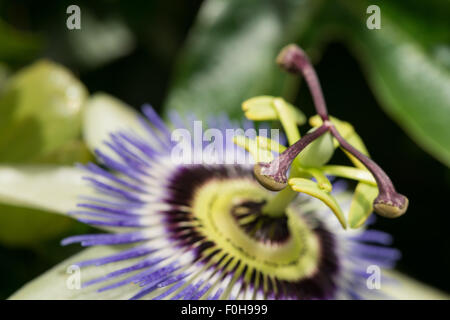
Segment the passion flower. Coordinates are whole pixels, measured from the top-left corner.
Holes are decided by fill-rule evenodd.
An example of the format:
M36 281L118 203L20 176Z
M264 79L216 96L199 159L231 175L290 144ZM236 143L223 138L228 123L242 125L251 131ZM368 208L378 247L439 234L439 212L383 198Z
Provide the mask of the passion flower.
M149 106L143 109L148 121L141 121L147 131L147 137L125 132L114 132L107 143L112 153L96 152L101 165L89 164L84 168L89 172L85 178L93 186L93 193L86 196L70 214L82 222L106 229L112 233L93 234L73 236L62 240L63 246L79 242L83 246L118 246L121 250L113 254L77 262L82 274L85 268L104 268L104 274L84 281L81 291L95 291L98 297L115 297L137 299L318 299L361 298L373 292L366 287L367 267L374 264L381 267L391 267L399 255L397 250L385 247L391 240L390 236L382 232L361 230L345 231L320 203L305 195L295 197L275 215L268 214L262 209L276 199L277 194L262 187L252 174L252 164L225 165L220 158L213 164L175 164L171 159L172 140L169 129ZM348 193L336 184L333 192L337 198L347 199L345 206L349 205ZM224 146L224 151L214 154L225 158L231 146ZM116 267L118 262L125 262L126 266L110 269L109 265Z
M252 98L242 103L246 118L254 121L273 120L281 122L288 141L288 147L266 136L234 136L234 144L216 144L213 152L204 146L204 141L174 140L172 127L196 135L197 121L185 121L175 113L167 126L149 105L142 109L146 117L139 117L139 125L129 129L109 131L104 147L95 150L98 162L82 166L86 173L84 178L92 187L68 214L82 222L105 230L109 233L78 235L63 239L62 245L77 244L98 249L81 254L88 259L72 259L70 267L79 268L83 282L78 294L67 294L71 297L131 299L344 299L385 297L382 290L374 290L367 282L372 270L379 268L391 268L399 257L399 251L388 247L392 240L387 233L358 227L369 224L372 209L387 217L395 217L405 213L408 203L407 198L397 193L390 179L378 165L367 156L367 150L351 125L329 116L316 74L304 52L296 46L288 46L279 56L278 63L289 72L301 73L310 87L318 115L309 119L313 128L302 138L298 128L306 119L301 112L281 98L266 96ZM226 117L219 117L202 124L223 136L228 136L227 129L240 128ZM356 167L327 165L338 146L346 152ZM86 111L96 115L88 119L89 128L103 124L91 122L114 110L96 102ZM336 177L357 180L358 184L353 197ZM22 290L28 292L34 287L53 280L45 275ZM173 152L181 146L185 158L193 161L174 161ZM98 145L98 138L87 130L85 136L89 144ZM134 116L127 110L117 122L133 122ZM117 101L108 99L108 105L116 105ZM247 122L244 127L254 128L254 124ZM59 289L66 295L70 288ZM354 230L346 230L348 223Z

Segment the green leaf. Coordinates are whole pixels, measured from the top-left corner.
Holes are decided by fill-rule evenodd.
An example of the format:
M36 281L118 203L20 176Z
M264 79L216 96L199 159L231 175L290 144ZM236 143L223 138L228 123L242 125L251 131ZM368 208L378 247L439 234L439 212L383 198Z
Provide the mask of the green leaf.
M450 127L447 122L450 117L450 72L432 56L425 46L418 42L414 35L407 32L392 14L387 5L386 10L382 10L382 26L380 30L372 30L355 26L364 23L356 13L357 9L352 12L354 16L347 30L349 36L348 38L355 52L360 59L375 93L385 110L419 145L449 167L450 165ZM400 14L409 15L408 10L403 10Z
M40 61L20 71L9 79L0 97L0 162L30 162L39 157L51 152L60 147L65 143L78 137L81 129L81 110L87 95L87 90L68 70L61 66L48 61Z
M230 116L238 119L242 118L240 106L243 101L254 96L262 95L285 96L286 90L293 79L276 67L275 59L281 47L290 42L295 41L308 25L308 22L322 2L309 0L299 1L281 0L277 1L255 0L210 0L204 2L177 65L173 86L165 105L165 111L176 109L183 113L192 112L202 119L215 114L226 113Z
M350 208L348 221L351 228L359 228L367 219L373 211L373 200L377 197L378 193L378 189L376 186L360 182L357 186L355 190Z
M305 193L314 197L320 200L330 208L336 216L344 229L346 228L346 223L344 214L338 203L334 197L329 193L320 188L318 184L308 179L300 178L293 178L288 180L289 184L294 191Z
M76 62L82 66L91 69L98 68L119 58L128 55L135 47L135 41L133 33L129 29L126 23L117 17L103 17L100 19L93 15L87 8L83 8L82 17L82 32L77 31L64 33L68 41L67 51L65 50L60 54L65 53L71 57L75 58ZM66 57L62 57L66 61Z
M7 82L7 80L9 76L10 71L6 64L0 62L0 95L2 91Z

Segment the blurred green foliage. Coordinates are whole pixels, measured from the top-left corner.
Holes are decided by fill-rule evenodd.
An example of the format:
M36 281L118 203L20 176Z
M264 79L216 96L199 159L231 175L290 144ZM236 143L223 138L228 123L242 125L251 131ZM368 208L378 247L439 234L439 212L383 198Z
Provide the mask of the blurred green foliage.
M209 115L224 112L235 118L242 118L240 106L243 101L257 95L269 95L276 96L289 95L289 89L294 88L289 78L278 70L274 60L281 47L296 40L309 25L309 22L321 4L321 1L302 0L298 1L274 1L258 0L240 1L236 0L226 1L206 1L200 11L177 64L173 85L165 105L165 110L178 110L183 113L192 112L203 119Z
M68 217L52 214L39 210L8 205L0 204L0 243L12 248L22 248L24 247L33 248L39 243L49 239L53 239L57 236L59 236L64 232L69 230L73 224L73 220Z
M20 31L0 20L0 62L6 62L12 65L16 65L30 60L34 58L41 47L41 42L39 37L25 32Z

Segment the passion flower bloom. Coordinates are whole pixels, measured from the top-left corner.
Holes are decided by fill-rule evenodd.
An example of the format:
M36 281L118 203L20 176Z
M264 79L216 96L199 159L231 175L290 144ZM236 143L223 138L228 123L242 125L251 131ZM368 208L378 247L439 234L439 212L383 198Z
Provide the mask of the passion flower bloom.
M364 229L372 219L366 220L372 210L371 199L382 215L395 216L404 213L407 205L382 170L364 155L364 146L352 128L336 119L330 119L320 101L318 111L321 120L313 117L309 122L317 128L301 138L297 126L302 120L302 114L282 99L264 96L248 100L242 105L247 117L254 120L280 120L291 147L286 147L266 137L235 137L235 144L226 144L212 152L190 148L191 141L181 142L190 159L196 160L186 163L174 161L172 151L176 144L172 138L172 128L191 128L191 122L174 116L171 124L166 125L149 105L142 108L145 117L138 116L115 101L102 95L92 98L85 111L84 137L97 156L98 164L91 163L78 169L61 168L48 170L0 170L0 175L10 181L9 188L0 189L0 197L55 211L66 212L80 221L108 232L73 236L62 240L63 245L78 243L89 249L62 263L18 291L12 298L21 299L331 299L389 298L389 283L384 270L392 268L400 255L398 250L389 247L392 237L380 231ZM325 165L338 145L346 149L357 168ZM217 117L204 124L206 128L214 128L226 136L226 129L240 127L224 117ZM359 181L353 198L340 180L329 180L330 176L350 178ZM42 181L51 185L51 194L38 187ZM323 99L313 83L311 88L315 99ZM352 141L349 148L341 134ZM18 196L13 190L20 188L24 192ZM236 160L233 164L227 161L230 155ZM347 222L355 229L346 231ZM80 174L89 187L81 183ZM73 192L79 195L75 204ZM382 198L377 198L377 187Z
M4 169L0 172L3 179L9 181L9 188L1 189L2 195L21 203L36 202L34 206L61 212L71 209L70 214L82 221L111 232L91 235L79 235L62 240L65 245L77 242L89 248L62 263L28 284L13 295L12 299L199 299L234 298L319 299L375 297L385 291L369 289L367 267L372 265L391 269L399 255L397 250L386 247L392 240L388 234L372 230L344 230L336 218L318 201L305 194L299 194L280 217L265 216L260 209L264 199L273 199L275 194L261 186L253 176L251 165L174 164L170 159L170 130L150 108L144 108L147 120L136 121L133 112L117 105L117 101L97 94L87 106L84 133L89 146L98 147L97 154L102 165L88 164L84 170L70 168ZM344 209L348 208L349 198L344 186L336 181L332 192L343 204ZM98 143L107 137L110 153ZM94 120L103 115L104 127L99 127ZM78 276L83 284L80 289L72 282ZM75 205L73 193L84 195ZM81 175L92 185L88 189L81 181ZM119 130L124 127L133 128L134 133ZM9 190L24 190L19 196ZM381 279L382 289L390 285ZM229 126L222 120L222 130Z
M390 268L399 256L398 250L383 246L391 242L391 237L383 232L358 230L351 232L345 231L329 211L306 195L299 196L287 207L284 215L273 217L263 214L262 205L274 197L274 193L262 187L253 176L251 165L225 165L223 159L216 159L215 164L174 164L171 158L172 143L170 130L149 106L143 108L148 121L140 119L148 135L139 136L128 132L113 132L106 143L112 152L108 155L100 149L96 152L101 166L92 163L85 166L87 180L93 188L70 214L82 222L108 229L113 232L73 236L62 240L63 245L79 243L83 246L120 246L119 252L74 263L81 268L83 283L79 293L95 291L98 298L168 299L311 299L361 298L372 292L367 288L367 267L371 265ZM100 276L89 278L84 276L84 268L98 268L104 270ZM336 185L334 191L337 198L346 198L345 189ZM229 146L217 154L226 155L237 150ZM232 127L225 118L221 130ZM246 157L243 150L239 157Z

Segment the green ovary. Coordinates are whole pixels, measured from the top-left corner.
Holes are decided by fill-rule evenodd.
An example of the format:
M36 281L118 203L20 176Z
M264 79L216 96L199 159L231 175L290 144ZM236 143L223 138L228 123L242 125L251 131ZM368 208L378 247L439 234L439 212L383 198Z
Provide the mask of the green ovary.
M251 202L260 203L271 198L273 194L262 188L254 182L248 179L235 179L231 180L213 180L203 185L196 191L192 205L192 212L198 220L198 231L208 239L215 243L215 249L219 248L225 253L241 262L241 266L246 265L250 270L254 269L270 277L275 277L281 280L296 281L313 274L317 269L320 252L319 242L317 237L294 209L289 207L286 209L287 225L289 236L282 242L259 241L253 238L241 226L232 214L233 208L244 202ZM235 264L229 264L226 269L232 268Z

